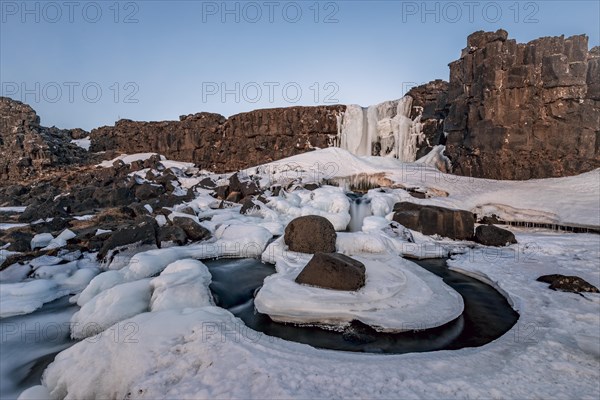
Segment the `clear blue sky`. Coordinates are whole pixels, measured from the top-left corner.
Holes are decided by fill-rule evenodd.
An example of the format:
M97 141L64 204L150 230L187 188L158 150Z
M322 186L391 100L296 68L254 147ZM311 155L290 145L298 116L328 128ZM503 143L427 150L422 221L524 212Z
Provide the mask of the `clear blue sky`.
M524 42L543 36L588 34L591 48L600 44L600 1L458 1L454 2L390 1L258 1L254 2L150 1L67 1L46 2L1 0L0 77L2 94L31 104L47 126L92 128L112 124L119 118L142 120L177 119L179 115L205 111L229 115L258 108L335 103L367 105L400 97L412 85L437 78L448 79L448 63L458 58L469 34L473 31L507 29L509 37Z

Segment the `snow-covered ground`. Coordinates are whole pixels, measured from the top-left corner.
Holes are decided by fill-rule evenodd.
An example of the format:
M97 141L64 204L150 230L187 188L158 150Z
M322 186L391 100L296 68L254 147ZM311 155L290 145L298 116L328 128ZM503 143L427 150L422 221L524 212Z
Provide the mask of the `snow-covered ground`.
M415 203L436 205L475 211L483 215L495 214L506 221L526 221L553 224L572 225L597 228L600 224L600 169L572 177L518 181L500 181L452 175L443 173L426 163L404 163L394 158L368 157L358 157L340 148L332 147L291 157L256 168L250 168L244 172L249 175L260 174L264 183L284 182L300 178L307 182L355 176L370 176L373 183L386 183L400 187L429 189L434 193L448 193L447 197L442 196L425 199L412 198L404 191L406 198Z
M562 398L596 399L600 390L600 295L555 292L535 280L540 274L559 273L576 274L596 285L600 285L598 269L599 236L590 234L559 234L546 231L533 232L524 230L516 233L521 244L500 250L481 247L472 252L455 256L451 264L454 268L490 282L506 294L521 316L518 322L508 333L486 346L459 350L397 355L360 354L324 350L265 336L246 327L226 310L209 306L205 307L144 313L113 326L118 338L127 337L127 326L135 326L135 340L115 340L115 333L96 336L94 341L84 341L61 353L44 374L44 383L53 397L86 398L278 398ZM515 250L526 244L537 251L521 256ZM85 368L92 359L96 368Z
M209 241L184 246L140 251L125 262L97 275L73 301L81 307L70 322L97 328L97 334L60 353L44 374L43 385L23 394L23 398L40 394L60 398L419 398L571 398L596 399L600 394L600 294L576 294L551 291L546 284L535 281L539 275L559 273L579 276L600 287L600 235L511 228L519 243L505 248L493 248L424 235L390 224L393 206L398 200L466 209L485 215L495 214L504 219L594 227L600 227L600 169L574 177L518 182L485 180L444 174L423 162L406 164L392 158L356 157L340 148L319 150L243 171L248 175L256 175L263 187L300 178L305 182L367 174L372 182L386 183L386 190L373 189L365 195L370 208L359 232L338 232L337 251L384 266L378 273L395 273L393 260L400 256L451 255L450 267L494 285L520 314L520 320L508 333L483 347L399 355L360 354L323 350L270 337L250 329L228 311L214 306L209 291L210 275L199 259L219 257L258 257L275 264L278 273L266 281L294 272L309 256L287 251L280 237L288 221L300 215L317 214L329 219L338 231L344 230L350 221L350 202L341 189L327 186L314 190L282 191L279 196L268 196L261 209L249 215L240 215L239 206L214 210L215 199L200 189L195 200L175 207L169 218L183 215L198 221L214 235ZM0 285L3 306L11 303L18 312L31 312L27 306L43 303L38 296L52 292L46 285L64 280L46 275L19 283L20 270L35 268L27 264L10 272L14 282ZM436 196L426 199L413 198L404 188L417 188ZM340 302L326 296L319 298L320 308ZM196 217L177 211L187 205L197 213ZM79 338L95 332L74 330L72 334ZM400 271L410 263L404 261L395 266ZM316 307L307 297L306 309ZM378 289L386 291L391 286L385 283ZM280 289L277 295L293 295ZM134 154L125 162L141 158ZM40 271L49 274L52 268Z

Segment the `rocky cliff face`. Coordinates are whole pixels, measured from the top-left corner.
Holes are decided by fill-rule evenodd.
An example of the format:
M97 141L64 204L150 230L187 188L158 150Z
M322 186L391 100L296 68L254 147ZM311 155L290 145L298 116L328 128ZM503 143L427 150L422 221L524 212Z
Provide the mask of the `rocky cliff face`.
M118 121L115 126L106 126L93 130L90 135L92 142L90 151L95 152L116 149L125 153L148 152L158 152L172 159L194 162L200 167L218 171L232 171L287 157L308 151L313 147L326 147L332 145L337 133L337 115L345 110L345 106L294 107L257 110L232 116L228 119L218 114L202 113L180 117L180 121L146 122L136 122L128 120Z
M74 138L80 138L86 133L81 130L62 130L54 127L48 128L40 126L40 119L30 106L5 97L0 97L0 181L25 180L37 177L46 172L50 169L81 162L86 159L86 151L69 142Z
M419 147L417 152L416 159L420 158L427 154L434 146L446 143L446 138L444 134L444 120L448 113L448 82L438 79L417 87L412 88L406 95L413 97L412 108L410 118L415 119L420 113L423 132L425 140Z
M507 31L500 30L496 32L476 32L469 36L460 59L450 64L450 80L448 92L448 114L444 121L444 129L447 133L447 153L453 163L453 172L457 174L498 179L524 179L553 177L577 174L600 167L600 48L596 47L588 52L588 41L585 35L569 37L545 37L523 44L507 39Z

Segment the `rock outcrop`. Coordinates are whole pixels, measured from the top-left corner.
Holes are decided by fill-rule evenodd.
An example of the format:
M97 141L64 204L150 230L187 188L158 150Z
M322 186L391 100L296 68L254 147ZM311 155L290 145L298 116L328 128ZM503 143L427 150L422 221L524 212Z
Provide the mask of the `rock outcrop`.
M450 81L447 95L449 104L448 114L444 121L444 129L447 133L446 154L452 160L454 174L497 179L525 179L554 177L578 174L600 167L600 48L596 47L588 51L588 38L584 35L565 37L543 37L524 44L508 38L507 31L499 30L495 32L475 32L468 37L467 44L459 60L450 63Z
M411 113L410 118L414 119L421 114L422 132L425 137L425 141L419 144L416 158L418 159L426 155L434 146L446 144L446 138L444 134L444 121L448 113L448 82L438 79L423 85L412 88L407 94L413 98Z
M0 97L0 180L4 182L23 180L38 177L53 168L84 162L86 158L87 151L69 142L75 138L80 138L86 133L80 129L72 130L64 130L53 127L47 128L40 125L40 118L30 106L21 102L5 97Z
M435 206L423 205L407 202L401 202L394 205L394 211L393 220L398 223L409 229L418 231L428 235L437 235L453 239L466 240L470 240L473 236L475 219L472 213L464 210L458 210Z
M345 106L335 104L334 106L294 107L256 110L231 116L227 119L219 114L203 113L181 116L179 121L145 122L136 122L129 120L120 120L113 126L107 126L92 130L90 136L92 141L90 152L116 150L127 153L150 152L157 152L171 159L196 163L199 167L221 172L238 170L309 151L314 147L330 147L337 134L337 115L345 110Z

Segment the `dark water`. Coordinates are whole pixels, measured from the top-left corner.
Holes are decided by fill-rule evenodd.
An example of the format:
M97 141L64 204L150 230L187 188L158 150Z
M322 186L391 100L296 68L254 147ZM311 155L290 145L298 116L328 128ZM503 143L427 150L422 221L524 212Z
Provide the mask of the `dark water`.
M266 315L258 313L254 308L253 295L262 284L265 277L275 273L275 268L253 259L234 260L222 259L218 260L205 261L212 275L213 282L210 287L218 305L229 310L251 328L267 335L326 349L378 353L409 353L482 346L503 335L515 324L519 316L510 306L504 297L490 286L470 277L448 270L444 259L416 261L420 266L441 277L463 297L465 306L463 314L454 321L437 328L413 332L392 333L380 333L358 322L352 324L342 332L332 331L319 328L274 322Z
M54 359L57 353L69 347L75 343L70 337L70 327L69 322L72 315L77 311L78 307L68 303L69 296L62 298L46 304L38 310L30 314L0 319L0 399L16 399L22 391L32 386L40 384L42 374L45 369Z

